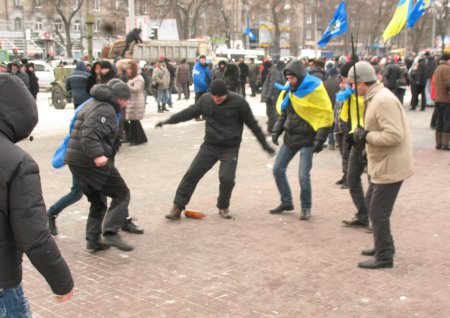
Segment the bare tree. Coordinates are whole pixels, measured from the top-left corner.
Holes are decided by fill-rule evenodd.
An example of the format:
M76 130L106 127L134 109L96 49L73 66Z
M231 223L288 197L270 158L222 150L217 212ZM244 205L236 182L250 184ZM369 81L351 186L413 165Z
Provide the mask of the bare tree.
M47 3L54 10L48 10L47 13L50 19L52 19L54 11L61 19L63 24L64 30L64 34L61 34L60 30L56 27L55 30L56 34L59 39L60 43L66 47L66 53L69 58L73 57L72 49L74 42L71 37L71 30L72 20L80 10L82 8L84 0L78 0L74 1L68 0L48 0Z
M450 0L436 0L434 3L434 8L436 16L436 22L437 26L436 30L437 35L441 37L442 41L442 51L444 51L446 43L445 42L445 37L447 36L449 28L450 12Z

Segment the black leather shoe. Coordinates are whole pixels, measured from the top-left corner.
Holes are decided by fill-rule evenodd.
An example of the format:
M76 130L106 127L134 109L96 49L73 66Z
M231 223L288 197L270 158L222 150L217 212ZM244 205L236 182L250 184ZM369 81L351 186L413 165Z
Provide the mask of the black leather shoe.
M227 219L231 219L232 217L228 208L224 208L226 209L219 209L219 214L222 218Z
M49 227L51 235L56 236L58 235L58 230L56 224L56 216L52 215L48 215L49 225Z
M362 250L361 253L363 256L375 256L375 250L374 248L372 249Z
M168 219L172 220L176 220L180 219L182 210L180 209L174 204L171 209L169 214L165 216Z
M359 268L370 269L390 268L394 267L393 266L393 260L387 260L383 261L377 260L373 259L375 260L363 261L365 262L359 262L358 265Z
M270 212L268 213L273 214L280 214L284 211L290 211L294 210L294 206L292 205L284 205L282 204L277 207L268 211Z
M128 218L122 227L122 231L123 231L135 234L143 234L144 232L144 230L133 223L132 219L130 218L129 220Z
M302 208L300 218L300 220L309 220L311 215L311 209L309 208Z
M113 233L115 234L108 234L103 236L103 240L107 245L116 247L117 248L124 251L131 251L135 248L134 247L124 242L121 238L117 233Z
M92 241L88 240L87 243L86 248L89 250L93 250L90 252L95 252L103 250L109 249L109 245L106 244L99 240L95 241Z
M366 227L370 224L369 223L368 221L363 221L357 218L354 218L350 220L345 220L341 221L347 226L354 227Z
M336 183L336 185L340 185L344 184L345 180L342 178L340 180L336 181L335 185Z

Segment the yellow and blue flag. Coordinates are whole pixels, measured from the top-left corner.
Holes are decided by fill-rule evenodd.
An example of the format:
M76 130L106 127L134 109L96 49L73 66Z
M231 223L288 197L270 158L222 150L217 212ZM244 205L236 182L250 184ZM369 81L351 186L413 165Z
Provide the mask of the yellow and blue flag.
M338 7L328 26L321 39L316 43L321 47L326 45L333 37L347 32L348 28L346 10L345 3L343 0Z
M418 0L413 7L411 11L408 16L407 25L408 28L412 28L430 6L431 4L431 0Z
M308 123L316 131L323 127L331 127L333 122L333 112L331 102L323 84L321 80L309 74L307 74L298 88L295 92L292 92L289 85L284 86L275 84L276 88L285 92L280 93L276 104L277 111L280 115L288 106L290 102L296 114Z
M397 7L393 16L390 22L383 33L383 40L384 42L398 34L406 23L411 9L411 4L412 0L399 0Z

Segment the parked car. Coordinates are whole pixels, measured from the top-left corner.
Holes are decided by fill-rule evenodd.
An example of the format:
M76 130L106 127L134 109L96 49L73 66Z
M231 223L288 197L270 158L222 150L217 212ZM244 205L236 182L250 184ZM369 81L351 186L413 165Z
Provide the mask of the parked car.
M34 63L35 67L35 71L36 75L39 80L39 84L40 88L48 89L52 87L51 83L56 80L55 79L55 78L53 70L51 66L44 61L40 60L32 60L28 62L30 62Z

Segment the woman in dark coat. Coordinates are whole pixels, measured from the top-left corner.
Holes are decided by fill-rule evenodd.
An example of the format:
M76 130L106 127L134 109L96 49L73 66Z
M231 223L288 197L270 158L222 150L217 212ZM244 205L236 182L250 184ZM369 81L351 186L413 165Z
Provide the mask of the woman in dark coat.
M35 73L35 68L34 63L30 63L32 62L26 64L26 73L28 74L30 85L29 90L30 92L34 98L36 100L39 89L38 79Z
M91 88L96 84L99 83L100 66L100 62L98 61L97 61L92 65L90 73L92 73L91 74L88 80L87 87L87 92L89 93Z

